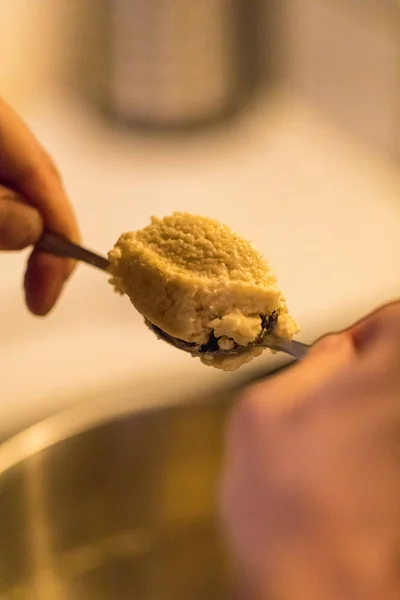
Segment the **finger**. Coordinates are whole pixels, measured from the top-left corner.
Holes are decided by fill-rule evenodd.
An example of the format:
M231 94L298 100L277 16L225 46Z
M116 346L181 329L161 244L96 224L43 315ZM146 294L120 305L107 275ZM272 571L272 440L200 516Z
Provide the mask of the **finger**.
M356 347L360 352L369 350L371 345L375 345L383 337L387 342L391 337L397 346L400 335L400 302L397 301L386 305L376 310L349 328L349 332L352 336Z
M268 480L267 472L271 477L279 464L276 449L281 447L282 437L287 419L294 420L302 426L309 413L310 398L319 396L318 391L333 375L353 358L355 352L350 335L343 333L324 337L317 343L305 360L284 372L248 388L240 399L231 416L227 432L225 466L222 479L220 497L220 508L229 538L235 550L238 560L250 573L251 567L250 558L264 554L260 545L268 536L268 532L263 530L265 522L262 518L267 506L267 501L264 495Z
M0 178L16 191L24 195L30 203L38 209L42 217L45 228L77 242L80 238L76 220L59 175L52 161L26 126L6 104L0 100ZM29 261L25 281L25 288L28 307L36 314L45 314L53 307L48 298L58 298L57 290L61 282L67 279L75 266L73 261L50 256L42 258L35 251ZM48 282L41 301L39 282ZM53 295L49 291L51 286Z
M47 166L43 166L30 175L20 181L20 188L40 211L46 228L78 243L80 238L73 212L65 194L62 184L53 166L46 156ZM29 261L25 278L25 298L29 310L39 316L44 316L51 310L61 294L62 288L75 268L75 261L33 251Z
M271 378L251 386L245 393L241 402L244 413L260 412L267 420L273 416L279 415L284 416L292 412L295 408L296 413L306 406L305 400L312 395L316 395L319 389L332 379L342 370L352 363L356 353L352 337L347 331L339 334L332 334L321 339L314 345L305 359L297 363L288 370L277 374Z
M29 258L24 281L26 303L30 311L37 316L45 316L50 311L57 301L61 293L69 274L64 267L64 259L34 250Z
M356 351L353 338L348 330L337 333L329 334L317 340L310 350L304 362L308 366L312 365L312 369L314 369L316 377L325 376L330 372L336 371L342 366L351 360L355 355Z
M77 225L71 206L68 200L59 175L52 161L26 126L5 102L0 100L0 177L12 187L26 196L41 212L45 225L48 229L74 240L79 240L79 235Z
M43 223L39 212L33 207L25 203L20 195L0 185L0 249L9 250L20 250L36 243L43 231ZM64 261L59 258L46 254L33 251L29 260L25 278L25 294L28 307L35 315L46 315L58 299L68 274L64 267Z
M34 208L24 202L22 197L11 190L0 186L0 250L21 250L36 243L43 231L43 223L39 212Z

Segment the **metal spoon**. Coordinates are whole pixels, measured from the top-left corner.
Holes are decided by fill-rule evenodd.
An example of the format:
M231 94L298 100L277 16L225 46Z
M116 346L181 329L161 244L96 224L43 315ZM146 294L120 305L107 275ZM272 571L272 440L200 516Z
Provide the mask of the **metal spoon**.
M102 270L106 272L109 266L109 262L106 258L91 251L59 235L45 231L35 245L35 249L41 251L49 253L58 256L72 259L83 262Z
M160 339L179 349L187 352L194 356L209 358L221 356L228 356L239 355L245 352L250 348L267 348L278 351L281 351L299 360L305 357L310 347L309 345L293 340L282 339L271 334L266 336L259 342L252 343L246 346L237 346L229 350L220 350L208 349L207 346L200 346L196 344L190 343L171 336L162 330L146 320L146 324L157 336Z
M262 347L284 352L298 360L304 358L308 351L310 346L306 344L293 340L285 340L272 335L266 335L261 341L245 346L237 346L230 350L221 350L211 349L187 342L171 336L151 323L146 320L147 325L156 334L158 338L181 350L185 351L195 356L209 357L238 355L253 347ZM107 271L109 266L109 261L104 257L95 253L56 234L45 231L35 246L37 250L49 253L60 257L71 258L78 261L84 262L101 270Z

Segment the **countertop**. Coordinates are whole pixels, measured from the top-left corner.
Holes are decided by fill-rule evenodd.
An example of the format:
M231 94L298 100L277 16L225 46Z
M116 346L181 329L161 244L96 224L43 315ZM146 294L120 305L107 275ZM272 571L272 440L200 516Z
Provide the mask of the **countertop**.
M162 140L109 129L91 111L64 94L51 94L25 112L25 118L58 163L78 215L85 245L105 254L122 231L137 229L147 224L152 214L162 216L175 210L193 212L218 218L252 240L269 260L286 295L289 308L303 329L298 338L308 342L330 330L345 326L379 304L396 297L400 288L400 175L395 166L367 149L291 94L280 92L253 106L234 127L193 137ZM281 364L286 358L267 353L233 375L214 370L154 339L127 300L114 294L104 274L84 265L79 266L55 311L45 319L33 318L25 309L21 292L21 280L26 254L0 255L0 360L1 368L0 439L42 418L99 393L125 385L132 396L144 393L146 382L169 375L178 389L189 385L200 389L235 381L263 369L269 370Z

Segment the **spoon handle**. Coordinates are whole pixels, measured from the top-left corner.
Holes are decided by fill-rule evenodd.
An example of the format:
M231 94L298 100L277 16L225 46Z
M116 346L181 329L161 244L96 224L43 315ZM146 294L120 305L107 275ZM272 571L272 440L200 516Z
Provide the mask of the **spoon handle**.
M35 249L40 251L49 253L57 256L69 258L86 263L104 271L108 270L109 263L106 258L70 241L63 237L53 233L45 231L35 245Z
M269 344L269 347L277 350L282 351L299 360L303 359L309 351L310 347L309 345L295 340L280 340L273 346Z

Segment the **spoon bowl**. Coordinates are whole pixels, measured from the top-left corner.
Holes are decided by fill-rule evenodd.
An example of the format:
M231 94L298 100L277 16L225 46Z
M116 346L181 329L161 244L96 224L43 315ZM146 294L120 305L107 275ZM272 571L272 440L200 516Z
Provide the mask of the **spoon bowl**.
M265 335L261 341L252 343L245 346L238 345L229 350L213 349L215 338L210 341L207 345L201 346L197 344L184 341L169 335L161 329L152 324L146 320L147 326L155 333L158 338L179 349L187 352L196 357L204 357L231 356L243 354L251 348L268 348L275 351L282 351L298 360L305 357L309 349L309 345L293 340L286 340L270 334Z

